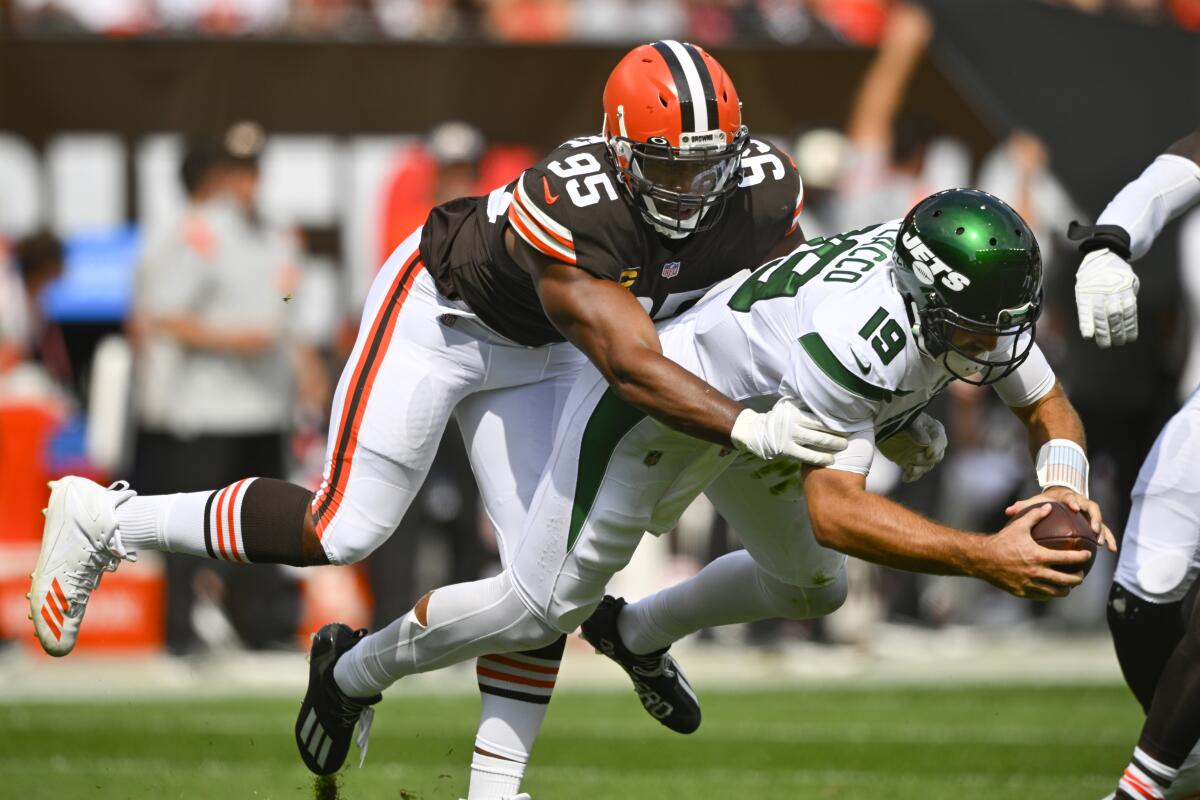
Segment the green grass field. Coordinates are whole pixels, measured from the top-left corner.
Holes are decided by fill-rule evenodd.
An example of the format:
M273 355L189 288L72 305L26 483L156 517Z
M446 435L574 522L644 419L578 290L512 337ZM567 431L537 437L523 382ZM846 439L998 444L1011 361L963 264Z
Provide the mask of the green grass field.
M562 694L554 701L524 787L538 800L714 798L963 799L1097 799L1112 789L1136 738L1140 715L1125 688L811 689L781 692L703 692L705 722L690 738L672 734L645 717L632 694ZM0 798L326 798L407 800L463 797L478 703L475 697L416 698L392 692L378 709L366 768L346 767L337 793L317 788L294 752L291 731L297 702L280 700L0 705Z

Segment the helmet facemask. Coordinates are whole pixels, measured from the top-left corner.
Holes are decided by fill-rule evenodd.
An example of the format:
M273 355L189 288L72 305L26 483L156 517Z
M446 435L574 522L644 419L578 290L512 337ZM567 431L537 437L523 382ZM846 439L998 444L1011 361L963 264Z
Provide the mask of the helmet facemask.
M994 324L982 323L963 316L944 305L926 304L923 310L911 295L906 295L911 315L915 315L918 342L922 350L940 362L953 377L973 385L989 385L1004 379L1014 371L1028 358L1035 341L1036 322L1041 310L1041 294L1036 299L1017 308L1001 310ZM984 353L955 343L956 333L964 333L974 337L996 338L996 344Z
M749 141L748 130L742 125L730 142L724 132L719 130L682 134L680 146L675 148L665 137L651 137L647 142L639 142L623 135L607 136L608 147L616 168L642 215L659 233L670 238L681 239L693 233L710 229L718 222L725 202L738 188L742 155Z

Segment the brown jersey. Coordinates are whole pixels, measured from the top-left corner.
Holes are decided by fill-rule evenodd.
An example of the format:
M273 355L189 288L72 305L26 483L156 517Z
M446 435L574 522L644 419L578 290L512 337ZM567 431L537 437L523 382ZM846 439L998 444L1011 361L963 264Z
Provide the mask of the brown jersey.
M670 318L689 308L712 286L744 268L757 266L775 244L796 227L804 195L798 173L789 156L765 142L752 140L743 159L740 187L728 198L715 225L678 241L661 236L646 222L611 164L602 137L586 137L567 141L509 185L482 197L460 198L433 209L421 236L421 256L444 296L463 301L489 328L522 345L537 346L565 339L545 316L532 277L511 259L504 246L504 233L510 226L525 244L556 260L578 267L601 279L617 281L631 291L655 321Z

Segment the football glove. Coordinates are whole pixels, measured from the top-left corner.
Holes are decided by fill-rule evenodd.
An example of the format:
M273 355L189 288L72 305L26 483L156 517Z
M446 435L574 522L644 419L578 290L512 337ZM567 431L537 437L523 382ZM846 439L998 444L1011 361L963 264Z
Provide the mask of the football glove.
M823 467L833 463L835 453L845 449L847 442L846 437L828 430L814 417L787 400L780 400L766 414L747 409L742 411L735 421L730 440L739 451L751 453L765 462L779 457L791 459L810 466Z
M943 459L948 442L944 428L938 420L922 412L913 422L903 429L877 444L879 452L902 468L902 481L909 484L918 479L928 472Z
M1136 296L1139 288L1139 280L1127 261L1110 249L1102 249L1086 253L1077 272L1075 294L1081 335L1085 338L1094 338L1097 345L1102 348L1134 342L1138 336Z

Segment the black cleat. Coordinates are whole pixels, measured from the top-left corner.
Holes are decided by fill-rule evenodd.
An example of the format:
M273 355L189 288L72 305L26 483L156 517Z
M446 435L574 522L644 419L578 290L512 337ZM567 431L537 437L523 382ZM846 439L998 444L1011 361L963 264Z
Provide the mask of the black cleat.
M356 723L360 723L359 746L364 759L373 711L371 707L382 699L381 693L366 699L349 698L336 686L333 676L335 662L367 633L364 629L354 631L344 624L330 623L322 627L313 637L309 660L310 664L309 684L296 721L295 736L300 755L308 769L318 775L329 775L338 771L346 760Z
M635 654L628 650L621 640L617 625L617 618L626 603L625 599L605 596L590 618L581 625L581 636L601 653L619 664L633 681L635 690L645 710L663 725L678 733L689 734L697 730L701 722L701 712L698 699L676 661L668 653L669 647L643 655Z

